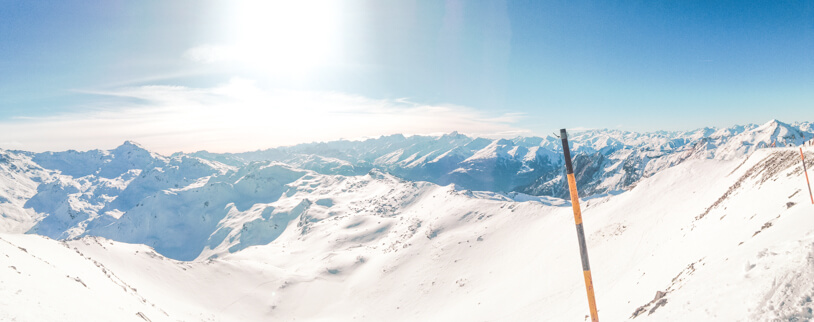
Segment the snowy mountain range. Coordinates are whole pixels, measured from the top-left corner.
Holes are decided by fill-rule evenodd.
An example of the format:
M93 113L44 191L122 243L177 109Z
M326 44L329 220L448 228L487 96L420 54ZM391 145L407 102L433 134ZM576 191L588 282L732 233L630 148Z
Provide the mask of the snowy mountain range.
M412 182L429 182L441 185L453 184L458 189L568 198L559 137L488 140L452 133L440 137L395 135L362 141L342 141L308 144L237 154L215 154L204 152L163 156L148 151L136 143L128 142L110 151L94 150L38 153L2 151L3 162L0 166L5 188L1 196L7 231L34 233L56 239L68 239L88 235L147 245L166 256L181 260L197 259L205 250L224 249L225 238L242 240L236 230L265 229L240 245L230 245L226 249L234 250L272 241L289 220L298 216L297 212L284 213L267 206L286 194L296 193L288 184L305 177L329 176L390 175ZM814 137L811 123L788 124L773 120L760 126L751 125L720 129L707 128L686 132L635 133L610 130L595 130L576 133L569 138L574 152L575 174L582 197L628 190L642 179L665 169L693 159L731 160L768 146L798 145ZM257 218L257 222L244 222L246 218ZM303 204L301 208L316 206Z
M324 174L355 175L363 174L374 168L411 181L426 181L441 185L454 184L465 189L498 192L519 192L536 196L545 195L563 198L568 196L567 183L564 178L561 142L557 137L519 137L512 140L473 138L454 132L440 137L395 135L361 141L341 141L308 144L235 154L217 154L198 152L190 155L239 167L254 161L275 161ZM581 195L588 196L628 189L641 179L690 159L705 158L727 160L741 157L757 149L772 145L779 146L798 145L814 137L814 129L811 122L786 123L772 120L762 125L735 126L721 129L705 128L692 131L640 133L611 130L591 130L571 134L569 141L573 146L575 167L580 170L576 175Z
M45 320L291 320L583 320L586 307L569 203L565 199L560 139L552 137L490 140L453 133L438 137L394 135L371 140L316 143L237 154L190 153L162 157L130 141L111 151L32 152L0 150L0 267L0 299L0 319ZM581 194L601 316L613 320L812 320L814 288L814 219L801 178L799 151L778 146L797 145L814 138L811 122L788 124L773 120L764 124L679 132L637 133L597 129L569 135ZM809 169L814 166L814 151L806 147Z

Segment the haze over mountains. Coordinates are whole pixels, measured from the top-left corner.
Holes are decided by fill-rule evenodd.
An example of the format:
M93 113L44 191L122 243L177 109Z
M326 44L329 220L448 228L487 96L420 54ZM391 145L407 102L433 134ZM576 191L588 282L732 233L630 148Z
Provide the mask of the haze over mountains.
M486 140L453 133L441 136L389 136L376 139L306 144L238 154L190 153L162 157L130 141L115 149L37 153L0 150L0 221L3 255L1 297L16 299L2 308L0 318L24 317L102 320L124 314L135 320L232 320L236 319L433 320L581 320L585 306L570 212L558 137ZM601 314L613 320L762 319L812 319L814 223L801 180L802 171L797 150L771 147L797 146L814 137L812 122L789 124L774 120L764 124L678 132L635 133L609 130L594 130L570 134L580 195L585 201L586 226ZM51 306L35 300L46 291L43 282L61 286L57 294L78 294L79 299L106 298L110 307L92 309L83 304ZM29 314L13 307L41 309ZM19 234L43 235L62 242Z

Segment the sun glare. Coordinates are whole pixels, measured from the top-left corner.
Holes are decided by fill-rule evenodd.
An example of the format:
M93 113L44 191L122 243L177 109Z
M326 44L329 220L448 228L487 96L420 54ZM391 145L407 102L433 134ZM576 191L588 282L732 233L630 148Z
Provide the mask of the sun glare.
M232 19L233 32L232 36L238 60L252 68L258 68L271 73L282 73L296 75L305 74L320 66L327 64L338 53L340 24L338 20L340 7L336 1L322 0L272 1L244 0L235 2L236 7Z

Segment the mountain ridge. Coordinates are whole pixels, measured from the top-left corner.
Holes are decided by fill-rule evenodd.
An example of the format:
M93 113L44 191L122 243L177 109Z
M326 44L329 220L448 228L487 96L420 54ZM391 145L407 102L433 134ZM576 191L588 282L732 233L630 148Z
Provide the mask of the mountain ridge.
M437 136L415 136L393 135L359 141L337 141L312 143L233 154L216 154L205 152L196 152L187 154L237 166L252 161L278 161L326 174L363 174L374 167L411 181L427 181L442 185L454 183L466 189L505 192L515 191L535 195L548 195L563 198L569 193L562 176L561 143L557 137L518 137L511 139L489 139L469 137L456 132ZM742 157L758 148L769 147L773 142L777 146L798 145L814 137L811 122L784 123L774 119L761 125L751 124L720 128L707 127L689 131L662 131L641 133L609 129L579 131L570 134L569 140L576 165L595 170L578 173L577 180L581 195L586 196L627 189L640 179L692 158L712 158L725 160Z
M0 192L0 210L4 211L3 225L10 231L22 231L58 239L70 239L91 235L147 245L168 256L183 260L193 260L208 249L241 249L253 242L240 245L230 243L241 238L243 229L258 229L265 232L246 234L255 243L268 242L288 220L305 211L321 212L319 203L304 205L304 210L271 209L265 206L299 190L291 185L305 178L345 178L368 177L409 182L427 182L459 190L484 191L526 200L539 196L564 198L568 195L558 138L523 138L490 140L452 133L436 137L409 137L395 135L358 142L344 141L310 144L236 155L199 153L164 156L152 153L131 140L112 150L71 151L38 153L2 151L4 163L0 163L0 175L6 188ZM637 133L614 130L601 130L572 133L569 138L574 150L575 173L581 198L614 194L634 188L642 179L691 160L732 160L750 155L774 142L780 145L801 143L814 134L801 130L810 128L810 123L789 124L773 120L763 125L736 126L724 129L707 128L684 132ZM263 219L259 222L235 220L246 216ZM239 227L221 226L226 223L245 225ZM185 239L170 238L180 233ZM22 188L15 190L18 181ZM15 194L2 193L20 190Z

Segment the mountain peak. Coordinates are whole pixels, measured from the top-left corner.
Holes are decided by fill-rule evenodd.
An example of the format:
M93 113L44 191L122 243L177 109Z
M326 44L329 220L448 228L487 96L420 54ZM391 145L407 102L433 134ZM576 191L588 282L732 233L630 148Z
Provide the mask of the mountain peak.
M126 141L116 148L116 150L123 149L137 149L146 150L142 145L134 141L130 140L126 140Z
M405 139L405 136L403 134L399 133L395 134L384 136L384 134L381 138L399 139Z
M442 135L441 138L457 139L461 138L466 137L465 135L461 134L457 131L455 131L445 134Z
M790 125L781 121L777 119L772 119L762 125L767 127L774 126L790 127Z
M772 119L755 129L757 131L771 131L776 135L781 133L774 133L778 131L787 132L791 132L796 133L800 131L788 124L783 122L776 119Z
M138 143L128 140L121 145L114 149L110 151L114 156L119 157L136 158L149 159L153 159L159 156L151 152Z

